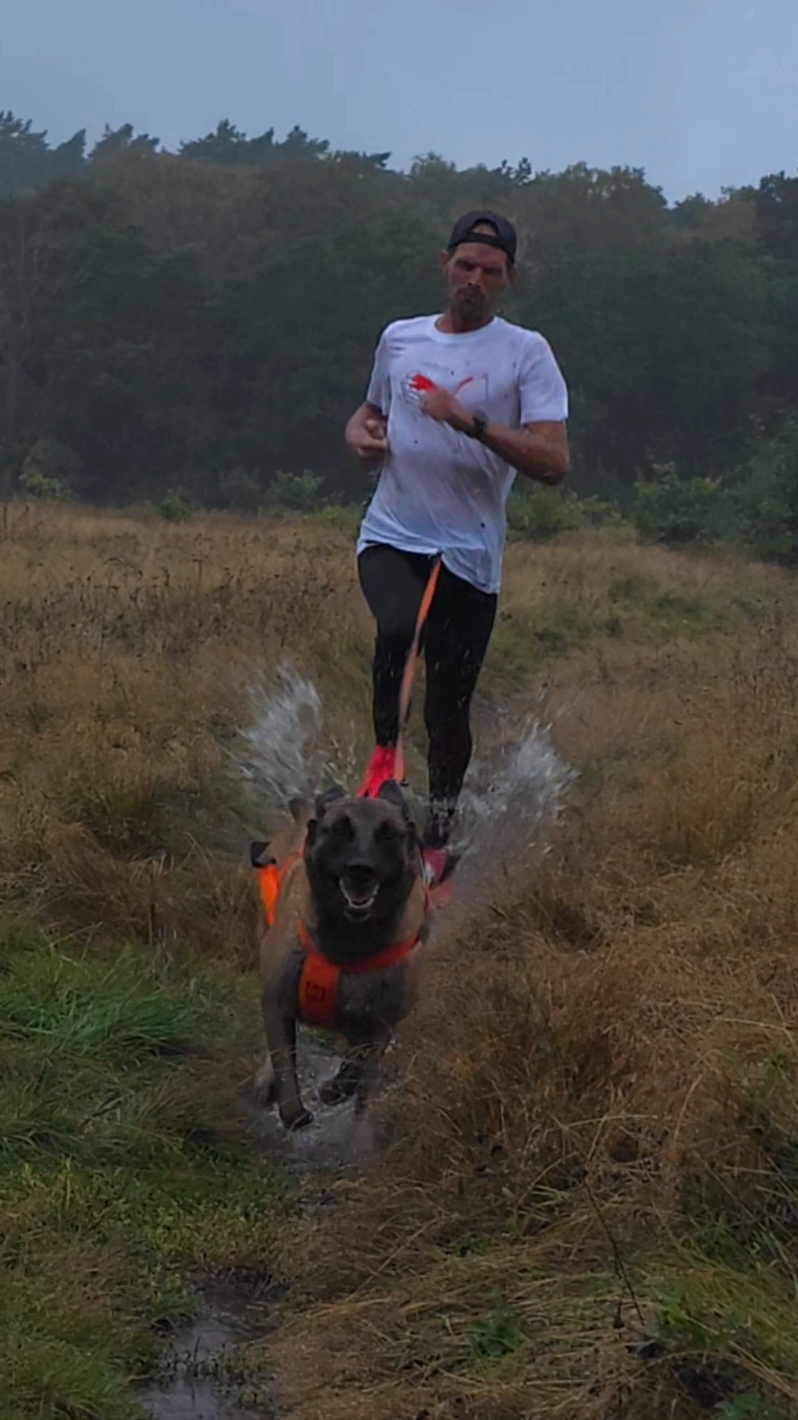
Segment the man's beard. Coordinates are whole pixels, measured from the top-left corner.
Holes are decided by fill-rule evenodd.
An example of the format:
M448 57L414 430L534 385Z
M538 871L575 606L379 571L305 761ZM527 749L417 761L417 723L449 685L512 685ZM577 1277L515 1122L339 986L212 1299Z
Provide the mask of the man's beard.
M454 305L458 314L468 318L480 317L487 313L489 307L489 303L485 295L478 292L469 292L461 291L456 295Z

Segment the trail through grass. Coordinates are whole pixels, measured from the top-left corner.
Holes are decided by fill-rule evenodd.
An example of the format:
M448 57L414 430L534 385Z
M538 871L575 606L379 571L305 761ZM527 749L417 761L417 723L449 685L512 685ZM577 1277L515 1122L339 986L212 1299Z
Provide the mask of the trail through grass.
M276 1366L284 1411L296 1420L699 1420L787 1420L798 1412L798 1114L798 926L796 585L789 574L721 554L693 557L589 534L509 547L501 614L478 696L479 753L532 707L552 726L559 755L581 772L549 852L498 876L479 913L452 914L431 951L424 998L389 1060L391 1084L379 1118L385 1149L355 1180L347 1173L308 1217L296 1210L292 1185L237 1103L259 1035L248 840L267 831L274 813L229 772L258 685L268 686L287 657L322 698L321 755L359 766L369 747L370 622L356 584L351 535L327 522L205 516L169 525L149 515L13 506L4 520L0 583L0 1070L0 1417L4 1420L133 1420L142 1414L133 1381L157 1367L172 1328L199 1308L203 1286L220 1277L255 1309L257 1335L236 1349L234 1370L254 1396ZM422 765L421 694L411 735L413 769ZM273 1279L288 1290L275 1311Z

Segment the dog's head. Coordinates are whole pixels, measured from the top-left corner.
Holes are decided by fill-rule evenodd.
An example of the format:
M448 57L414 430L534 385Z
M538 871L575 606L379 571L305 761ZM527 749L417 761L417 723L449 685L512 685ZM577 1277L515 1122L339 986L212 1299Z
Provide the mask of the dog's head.
M337 918L352 923L389 922L402 912L421 869L419 843L403 793L396 783L387 783L376 798L347 798L341 789L331 789L316 801L315 815L309 822L305 846L305 863L314 904L320 916Z

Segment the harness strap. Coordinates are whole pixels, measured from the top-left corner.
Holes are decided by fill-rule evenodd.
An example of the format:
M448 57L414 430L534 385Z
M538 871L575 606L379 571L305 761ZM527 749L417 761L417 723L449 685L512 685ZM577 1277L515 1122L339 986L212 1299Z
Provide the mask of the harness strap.
M336 1024L338 987L341 973L341 969L329 961L316 950L311 941L304 924L300 920L299 933L305 955L299 984L298 999L298 1017L304 1024L319 1029L333 1031Z
M420 930L414 937L392 944L379 953L367 959L333 964L316 947L305 922L299 919L298 934L304 953L304 960L300 978L298 998L298 1015L304 1024L332 1032L336 1025L338 991L341 974L358 975L384 970L399 964L414 952L424 938L430 915L430 900L428 892L425 898L424 918ZM267 923L270 928L274 927L277 902L284 876L291 866L302 857L302 852L294 852L280 868L275 862L260 866L256 870Z
M280 890L283 879L288 870L302 857L302 853L298 851L288 857L281 868L274 862L256 868L261 896L267 923L270 928L274 926L276 914L276 908Z
M336 1025L338 989L341 975L364 975L390 968L407 959L420 946L429 915L429 900L425 904L425 918L421 928L415 936L393 944L368 959L335 964L331 962L318 950L304 921L298 921L298 933L305 955L299 986L298 1015L305 1025L327 1030L334 1030Z
M413 952L422 939L423 929L412 937L390 945L381 952L367 958L340 963L334 968L339 974L352 975L364 975L387 969L398 964ZM317 948L305 923L300 919L298 926L298 934L306 956L320 956L324 962L328 960Z

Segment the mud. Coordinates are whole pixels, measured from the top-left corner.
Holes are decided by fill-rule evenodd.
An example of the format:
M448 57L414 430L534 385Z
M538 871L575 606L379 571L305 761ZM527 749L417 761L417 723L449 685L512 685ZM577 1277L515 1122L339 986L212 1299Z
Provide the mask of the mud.
M454 903L444 911L449 929L480 911L481 899L518 860L528 864L530 851L543 852L572 772L559 760L545 727L514 705L503 714L481 707L483 759L472 764L462 801L457 848L462 855ZM137 1392L149 1420L279 1420L278 1398L273 1388L252 1385L238 1370L239 1349L266 1327L263 1308L260 1327L252 1328L251 1303L243 1288L234 1293L225 1307L208 1304L198 1320L173 1337L157 1380ZM253 1059L253 1075L239 1095L252 1144L295 1178L300 1209L311 1217L333 1199L328 1184L359 1171L380 1146L368 1118L356 1122L353 1103L325 1107L318 1096L321 1085L338 1071L340 1060L323 1037L301 1030L298 1045L298 1070L303 1100L314 1116L312 1124L296 1134L286 1134L274 1109L258 1098L254 1079L262 1059ZM263 814L326 783L351 781L354 761L353 746L336 746L328 759L321 751L321 703L314 686L288 667L282 667L275 686L252 687L253 719L231 761L231 772L244 785L263 828ZM424 804L410 792L411 806L421 814ZM435 929L428 948L434 951Z
M276 1420L278 1413L275 1395L261 1383L254 1385L239 1374L236 1357L237 1347L251 1338L252 1330L236 1311L209 1310L174 1335L164 1357L159 1378L139 1388L137 1397L149 1420Z

